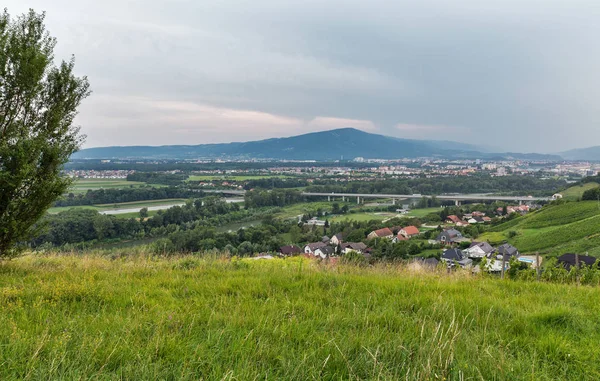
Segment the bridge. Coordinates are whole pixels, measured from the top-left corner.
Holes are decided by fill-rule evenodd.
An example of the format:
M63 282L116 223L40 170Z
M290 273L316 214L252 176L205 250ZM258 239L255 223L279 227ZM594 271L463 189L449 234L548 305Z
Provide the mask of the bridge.
M344 201L351 198L356 198L359 205L362 200L369 198L391 198L394 205L397 200L428 198L436 198L439 200L449 200L454 201L457 206L463 201L496 201L519 202L519 203L537 201L553 201L552 197L515 196L495 196L488 194L458 194L432 195L428 195L414 194L410 195L396 194L370 194L342 193L306 192L302 192L301 195L307 197L327 197L329 201L336 198L340 198ZM243 190L207 190L206 193L215 193L231 195L243 195L247 192Z

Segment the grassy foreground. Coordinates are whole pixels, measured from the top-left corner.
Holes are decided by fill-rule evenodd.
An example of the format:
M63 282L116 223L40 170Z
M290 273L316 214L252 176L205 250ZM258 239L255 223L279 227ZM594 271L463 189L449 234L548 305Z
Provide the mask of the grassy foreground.
M600 379L600 318L600 288L476 278L465 274L423 274L392 266L368 269L347 266L327 267L305 260L237 261L188 257L173 260L137 258L112 260L95 257L42 257L28 256L0 265L0 379L200 379L235 380L268 379L302 380L313 379L400 379L595 380Z

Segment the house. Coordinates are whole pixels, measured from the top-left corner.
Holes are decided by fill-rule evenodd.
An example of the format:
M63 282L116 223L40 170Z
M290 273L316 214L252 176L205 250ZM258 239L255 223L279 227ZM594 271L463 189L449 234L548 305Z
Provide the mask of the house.
M384 228L373 231L366 237L369 239L379 238L383 238L392 239L394 235L392 231L388 228Z
M342 233L339 233L331 237L330 241L329 241L331 245L336 246L338 246L342 244L342 241L343 237Z
M397 243L401 241L407 241L408 239L408 238L401 234L398 234L397 236L393 238L392 242L395 243Z
M335 255L335 248L327 245L316 249L314 253L315 257L317 257L323 259L330 257Z
M486 257L491 255L495 250L489 243L485 242L473 242L468 248L463 251L469 258L481 258Z
M484 223L483 217L478 216L474 216L468 220L469 225L470 224L473 224Z
M367 248L367 247L364 243L360 242L359 243L355 243L349 242L351 243L344 243L341 245L342 249L341 251L343 254L347 254L351 252L355 252L360 254L364 253Z
M486 216L482 217L484 222L484 223L488 223L492 221L492 219L490 218L491 217Z
M449 229L442 232L436 237L436 241L445 244L450 244L454 243L459 242L463 239L463 237L461 233L455 229Z
M486 262L485 266L485 270L489 272L496 273L501 272L502 270L502 261L494 258L493 256L490 260ZM509 269L509 267L510 267L508 262L506 262L505 265L505 270Z
M325 221L320 220L316 217L314 217L312 218L306 222L307 225L318 226L323 226L325 225Z
M314 255L316 249L320 248L328 245L322 242L317 242L315 243L310 243L304 246L304 253Z
M452 266L456 263L461 267L467 267L472 265L473 261L466 256L460 249L456 248L446 249L442 255L441 258L442 261L448 264L448 266Z
M472 217L484 217L485 215L485 213L479 211L475 211L473 212L472 213Z
M297 255L303 253L303 249L299 247L294 245L286 245L288 246L283 246L279 248L278 252L282 255L288 256Z
M509 244L502 244L504 245L500 245L497 249L497 259L502 260L503 256L507 262L508 261L509 261L511 257L515 257L515 258L519 256L519 252L518 249L513 246Z
M558 259L558 263L564 267L568 270L576 266L577 260L579 261L579 268L583 265L592 266L597 262L597 258L587 255L580 255L576 259L576 255L572 253L566 253L556 259Z
M446 222L449 223L453 223L455 224L461 222L461 220L458 216L454 215L450 215L446 218Z
M419 235L420 233L419 229L417 227L413 226L408 226L403 228L397 233L407 238L411 238Z
M330 237L326 236L323 236L321 241L324 243L326 243L326 244L330 242L331 238L330 240Z

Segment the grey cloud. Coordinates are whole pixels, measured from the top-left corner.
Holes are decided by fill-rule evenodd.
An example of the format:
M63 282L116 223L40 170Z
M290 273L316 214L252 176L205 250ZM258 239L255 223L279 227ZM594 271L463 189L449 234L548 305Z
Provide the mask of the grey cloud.
M599 33L600 2L577 0L458 0L384 1L333 0L283 1L279 0L229 1L154 0L140 1L69 1L8 0L9 11L15 15L29 7L48 11L47 24L58 39L58 56L76 55L78 71L89 75L95 94L84 104L79 120L89 137L88 146L112 144L149 144L229 141L232 135L246 138L287 135L335 125L344 119L358 121L355 125L386 134L416 138L439 138L499 146L508 150L553 152L578 146L600 145L600 112L596 106L600 96L599 56L594 39ZM214 117L214 110L234 110L249 121ZM183 111L156 107L160 104L196 105ZM336 118L336 122L318 126L310 121ZM255 135L247 128L254 125Z

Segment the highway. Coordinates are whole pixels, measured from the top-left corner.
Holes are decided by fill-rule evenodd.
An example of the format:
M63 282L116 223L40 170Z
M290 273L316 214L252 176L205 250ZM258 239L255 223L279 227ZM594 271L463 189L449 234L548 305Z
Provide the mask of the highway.
M393 194L367 194L345 193L329 193L307 192L302 192L302 196L311 197L346 198L380 198L403 199L418 199L423 197L430 198L435 197L440 200L449 200L457 202L464 201L516 201L520 202L543 201L550 201L554 198L550 197L510 196L495 196L487 194L463 194L427 195L411 194L413 195ZM207 190L206 193L217 193L233 195L244 195L246 191L240 190Z

